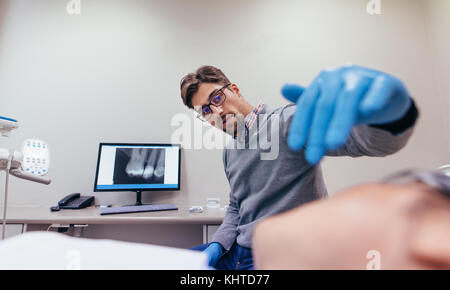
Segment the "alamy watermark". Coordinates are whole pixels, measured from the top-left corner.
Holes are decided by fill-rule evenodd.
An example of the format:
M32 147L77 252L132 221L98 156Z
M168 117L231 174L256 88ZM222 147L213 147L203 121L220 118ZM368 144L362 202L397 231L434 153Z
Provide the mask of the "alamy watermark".
M366 266L366 269L369 270L381 270L381 255L379 251L375 250L369 250L366 255L366 258L370 260L369 261Z
M71 0L67 3L66 8L66 10L69 15L80 15L81 13L81 0Z
M382 5L381 0L370 0L367 5L366 8L367 13L371 15L378 15L382 14Z
M280 148L280 119L278 114L259 114L254 118L256 119L251 128L246 131L246 127L243 116L228 115L224 117L215 116L216 121L212 127L209 123L198 121L197 118L184 113L180 113L173 116L171 122L171 126L177 127L171 135L171 143L176 144L181 144L184 149L227 149L258 150L260 154L261 160L274 160L278 157ZM223 120L234 120L231 126L227 126L223 131ZM231 138L234 138L231 143Z
M66 270L80 270L81 268L81 254L79 250L72 249L74 250L69 250L66 254L65 259L66 257Z

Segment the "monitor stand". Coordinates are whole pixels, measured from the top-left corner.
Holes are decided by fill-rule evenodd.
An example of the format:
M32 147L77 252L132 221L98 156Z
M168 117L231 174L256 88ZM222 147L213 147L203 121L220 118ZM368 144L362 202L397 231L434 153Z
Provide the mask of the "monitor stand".
M153 204L143 204L141 200L142 195L142 191L141 190L137 190L136 193L136 203L132 205L125 205L124 207L136 206L151 205ZM162 209L158 209L161 210L176 210L178 209L175 205L171 204L162 204L160 205L158 205L164 208ZM169 208L165 208L163 207L168 207L166 206L169 206ZM155 204L152 205L158 206Z
M135 202L134 206L141 206L143 205L141 199L142 195L142 191L138 190L136 192L136 204Z
M143 204L141 200L142 196L142 191L138 190L136 192L136 200L135 204L124 205L122 205L126 207L131 206L136 206L149 205L151 204Z

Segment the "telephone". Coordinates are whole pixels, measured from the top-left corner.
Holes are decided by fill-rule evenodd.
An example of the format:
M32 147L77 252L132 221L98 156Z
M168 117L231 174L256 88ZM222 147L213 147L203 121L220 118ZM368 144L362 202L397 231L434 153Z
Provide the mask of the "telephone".
M61 209L80 209L85 208L91 205L93 202L95 198L94 196L83 196L82 197L80 193L74 193L68 195L59 201L57 206L51 207L51 211L58 211Z

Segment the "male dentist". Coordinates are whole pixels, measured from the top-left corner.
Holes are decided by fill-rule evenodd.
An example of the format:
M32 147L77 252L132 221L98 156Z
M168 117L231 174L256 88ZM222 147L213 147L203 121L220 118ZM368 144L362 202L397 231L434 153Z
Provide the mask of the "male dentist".
M220 69L210 66L200 67L196 72L186 75L181 81L181 97L186 106L196 110L199 118L235 137L223 152L224 169L231 188L229 206L222 224L214 235L211 243L199 246L193 249L202 250L208 254L210 266L220 269L253 269L253 261L251 248L252 234L255 224L262 219L294 208L305 203L328 196L323 179L319 162L325 156L365 156L382 157L395 153L405 146L411 135L418 116L418 110L403 83L395 77L375 70L353 65L323 70L307 88L289 83L282 88L282 94L293 103L272 110L261 102L255 107L247 102L236 84L232 83ZM278 155L268 161L261 157L265 149L260 146L250 148L269 128L276 131L278 143Z

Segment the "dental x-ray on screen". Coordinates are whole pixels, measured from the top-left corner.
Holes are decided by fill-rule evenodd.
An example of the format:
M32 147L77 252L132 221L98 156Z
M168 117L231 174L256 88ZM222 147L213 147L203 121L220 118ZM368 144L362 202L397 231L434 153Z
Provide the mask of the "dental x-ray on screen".
M134 190L179 190L179 179L180 147L176 145L166 144L118 144L102 143L100 145L95 186L94 191Z

